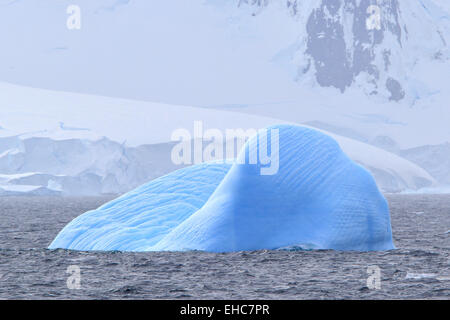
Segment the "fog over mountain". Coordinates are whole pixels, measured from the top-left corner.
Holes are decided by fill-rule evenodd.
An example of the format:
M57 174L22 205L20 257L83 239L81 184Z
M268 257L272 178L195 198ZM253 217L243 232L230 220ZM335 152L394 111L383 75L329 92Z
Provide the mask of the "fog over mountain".
M370 164L368 157L356 159L372 171L384 191L395 192L445 187L450 183L450 168L446 159L450 158L450 111L450 3L446 0L178 0L156 1L134 0L40 0L0 0L0 37L3 43L0 55L0 193L33 192L37 194L51 192L67 194L123 192L176 168L170 161L170 133L177 128L192 129L193 120L203 120L209 128L258 128L269 124L290 122L308 125L338 136L346 151L356 157L361 153L376 155ZM78 5L81 11L81 29L67 29L68 5Z

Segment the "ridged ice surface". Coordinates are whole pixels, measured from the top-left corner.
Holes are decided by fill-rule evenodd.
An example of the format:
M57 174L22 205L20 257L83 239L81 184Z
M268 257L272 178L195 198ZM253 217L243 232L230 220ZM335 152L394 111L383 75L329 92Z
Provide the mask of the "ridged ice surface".
M332 138L315 130L298 126L271 126L249 140L240 154L237 164L203 164L183 169L153 181L95 210L80 216L64 228L49 247L83 250L113 250L160 251L201 250L215 252L224 252L292 247L364 251L394 249L393 245L389 211L387 203L369 172L349 159ZM249 154L266 154L267 149L272 154L272 163L265 165L249 163ZM270 166L278 168L273 174L261 174ZM278 163L274 164L276 150L279 150ZM264 141L262 132L267 132L268 140Z
M156 244L159 240L196 211L201 208L226 174L230 166L229 164L201 164L176 171L166 176L157 179L130 192L125 195L102 206L96 210L88 212L78 217L71 222L62 230L51 244L49 248L65 248L79 250L104 250L141 251L145 248Z

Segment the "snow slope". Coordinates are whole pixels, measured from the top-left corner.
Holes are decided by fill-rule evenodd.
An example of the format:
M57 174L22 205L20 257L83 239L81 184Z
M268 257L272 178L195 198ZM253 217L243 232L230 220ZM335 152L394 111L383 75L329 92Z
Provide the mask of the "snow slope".
M0 83L0 137L19 135L22 139L28 137L44 137L59 140L64 140L76 138L93 140L106 137L112 140L132 146L165 142L170 141L173 130L180 128L193 129L194 121L203 121L204 130L211 128L222 130L237 128L259 128L273 123L274 119L255 115L242 115L232 112L148 102L113 98L90 95L37 89L13 85L5 83Z
M369 172L353 162L344 154L333 139L315 130L299 126L281 125L263 129L247 142L239 156L239 161L231 166L222 164L201 165L180 170L152 182L96 210L82 215L67 225L50 245L50 249L61 248L83 250L159 251L200 250L218 252L276 249L290 247L364 251L394 249L388 205ZM248 162L248 154L255 151L260 154L266 140L261 135L275 130L279 133L280 148L279 155L279 170L270 175L261 175L262 163L252 164Z

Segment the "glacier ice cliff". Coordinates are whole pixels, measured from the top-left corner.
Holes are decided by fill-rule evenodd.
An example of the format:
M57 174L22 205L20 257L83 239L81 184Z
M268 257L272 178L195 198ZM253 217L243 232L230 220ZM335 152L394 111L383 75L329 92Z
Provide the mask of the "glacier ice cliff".
M91 196L105 194L123 194L147 182L181 168L190 163L178 165L171 160L171 154L176 143L171 136L176 129L183 128L192 131L194 122L201 119L206 127L219 129L224 135L228 129L239 130L258 129L275 124L288 123L281 120L237 112L127 100L45 90L0 83L0 195L55 194L63 196ZM356 122L333 125L332 119L338 119L342 111L305 104L304 108L297 109L289 108L289 118L300 114L305 125L310 125L332 136L351 159L368 169L373 175L381 191L391 193L432 187L437 183L430 174L418 165L406 160L399 151L408 148L421 146L425 142L438 138L435 142L426 144L439 144L446 141L450 136L438 136L443 130L419 130L426 121L447 128L450 121L442 111L438 113L439 117L429 114L428 109L415 116L408 107L407 114L413 117L395 122L387 116L371 114L355 116L354 119L362 119L365 133L358 130L362 128ZM421 119L414 127L401 129L401 136L418 143L410 144L394 133L403 122L415 121ZM319 121L305 121L310 111L330 118ZM208 137L204 137L203 152L208 146ZM103 121L105 114L109 114L108 122ZM123 113L123 103L127 105L127 112ZM63 100L64 108L59 107ZM377 137L370 140L370 135ZM434 165L426 168L434 169Z
M155 180L93 211L88 212L76 218L65 227L50 245L49 249L62 248L82 250L161 251L200 250L218 252L283 248L296 246L320 249L351 250L365 251L394 249L388 205L370 173L343 153L336 141L327 135L315 130L300 126L280 125L269 127L262 130L278 130L279 148L269 148L271 153L278 151L278 172L270 175L261 175L262 161L253 164L248 160L249 154L257 154L269 145L273 146L271 134L265 144L261 137L265 131L261 131L247 142L234 163L206 163L185 168Z

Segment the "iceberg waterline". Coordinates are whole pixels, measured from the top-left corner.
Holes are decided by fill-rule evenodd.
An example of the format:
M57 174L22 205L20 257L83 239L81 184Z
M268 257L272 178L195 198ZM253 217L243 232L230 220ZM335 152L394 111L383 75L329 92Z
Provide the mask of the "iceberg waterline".
M332 138L318 131L300 126L280 125L267 128L279 130L279 171L272 175L261 175L261 163L249 164L245 158L252 152L258 153L261 144L259 140L261 132L249 140L241 151L237 163L205 163L182 169L152 181L93 211L88 212L76 218L65 227L50 245L49 249L62 248L80 250L163 251L200 250L218 252L285 248L294 246L324 249L369 251L394 249L388 205L369 172L348 158Z

